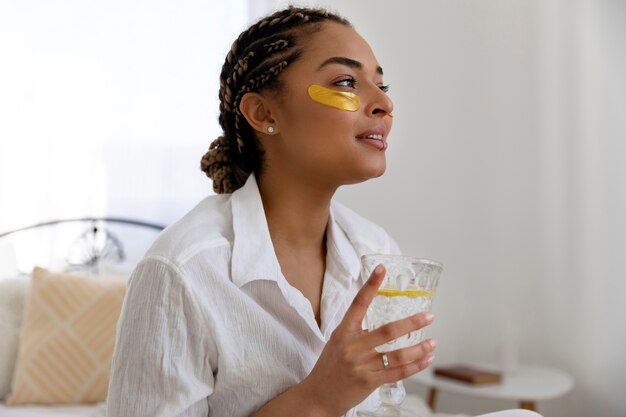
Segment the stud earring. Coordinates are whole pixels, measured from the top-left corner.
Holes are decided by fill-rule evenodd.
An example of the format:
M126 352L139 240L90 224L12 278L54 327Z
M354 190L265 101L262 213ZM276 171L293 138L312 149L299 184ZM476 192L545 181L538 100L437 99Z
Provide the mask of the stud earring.
M267 129L267 131L269 134L273 134L274 132L274 128L273 126L269 126Z

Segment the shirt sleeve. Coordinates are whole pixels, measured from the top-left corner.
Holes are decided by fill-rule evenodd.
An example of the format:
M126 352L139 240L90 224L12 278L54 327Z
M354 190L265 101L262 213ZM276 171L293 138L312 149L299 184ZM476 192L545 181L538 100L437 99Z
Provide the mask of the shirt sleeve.
M214 378L209 359L212 347L207 335L206 318L202 316L194 296L184 284L182 273L175 265L163 258L152 257L144 259L133 272L117 327L117 336L112 365L107 402L107 417L206 417L208 413L207 397L213 392Z

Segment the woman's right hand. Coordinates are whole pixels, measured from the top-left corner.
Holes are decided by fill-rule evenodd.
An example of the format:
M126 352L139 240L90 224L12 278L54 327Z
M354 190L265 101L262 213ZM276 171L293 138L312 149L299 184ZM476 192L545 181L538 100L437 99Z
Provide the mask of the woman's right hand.
M432 363L433 357L430 353L435 349L435 343L432 339L426 340L414 346L386 353L388 360L388 368L383 367L382 355L374 348L410 332L422 329L433 321L432 314L424 312L385 325L371 331L362 329L362 323L369 305L375 296L385 274L384 266L378 265L365 284L357 294L342 321L332 334L312 371L301 384L305 386L309 401L314 402L320 411L320 415L329 416L340 416L364 400L377 388L385 383L394 382L408 377L424 369Z

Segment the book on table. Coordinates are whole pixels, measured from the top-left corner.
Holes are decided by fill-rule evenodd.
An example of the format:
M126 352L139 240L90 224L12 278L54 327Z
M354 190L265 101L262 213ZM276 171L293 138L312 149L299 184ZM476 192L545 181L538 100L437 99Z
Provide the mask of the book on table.
M434 368L434 376L443 377L452 379L470 384L496 384L502 382L502 375L500 372L482 369L478 367L470 365L451 365L447 366L439 366Z

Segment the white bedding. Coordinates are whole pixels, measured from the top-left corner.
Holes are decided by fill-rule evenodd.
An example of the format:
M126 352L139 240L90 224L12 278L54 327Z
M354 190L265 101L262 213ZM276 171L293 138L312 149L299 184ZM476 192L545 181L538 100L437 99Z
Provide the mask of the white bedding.
M105 409L104 404L92 405L51 406L13 406L9 407L0 403L0 417L105 417Z

